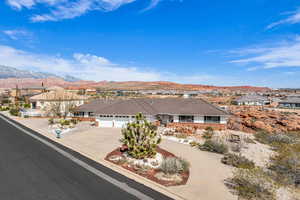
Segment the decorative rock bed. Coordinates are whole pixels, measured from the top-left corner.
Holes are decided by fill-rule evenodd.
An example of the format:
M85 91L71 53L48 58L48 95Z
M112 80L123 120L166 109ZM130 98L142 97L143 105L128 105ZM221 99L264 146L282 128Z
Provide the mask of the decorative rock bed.
M157 152L155 158L151 158L138 160L128 156L126 152L125 153L121 152L120 148L116 149L107 155L105 159L106 160L132 172L160 184L166 186L185 185L189 177L189 170L179 173L171 175L163 173L159 168L164 159L168 157L173 157L177 158L175 155L169 152L158 147Z

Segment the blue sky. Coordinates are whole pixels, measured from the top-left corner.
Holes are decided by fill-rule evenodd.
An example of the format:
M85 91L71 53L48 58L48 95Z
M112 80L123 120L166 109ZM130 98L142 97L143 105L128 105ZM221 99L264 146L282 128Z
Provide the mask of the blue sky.
M154 81L158 80L200 84L219 85L248 85L278 87L300 87L300 2L296 0L233 0L229 1L213 0L5 0L0 2L0 64L18 68L72 75L87 80L105 80L124 81L131 80Z

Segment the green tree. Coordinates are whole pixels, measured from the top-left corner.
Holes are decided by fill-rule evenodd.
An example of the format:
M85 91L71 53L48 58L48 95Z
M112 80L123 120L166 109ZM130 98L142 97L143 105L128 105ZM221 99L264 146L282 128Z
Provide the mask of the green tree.
M142 159L146 158L153 157L156 155L156 150L158 145L161 141L161 138L159 137L155 128L151 122L147 121L145 117L140 113L138 113L135 117L135 121L131 123L128 123L126 127L122 129L122 133L123 137L121 140L122 144L127 146L128 150L128 154L134 158L138 159Z

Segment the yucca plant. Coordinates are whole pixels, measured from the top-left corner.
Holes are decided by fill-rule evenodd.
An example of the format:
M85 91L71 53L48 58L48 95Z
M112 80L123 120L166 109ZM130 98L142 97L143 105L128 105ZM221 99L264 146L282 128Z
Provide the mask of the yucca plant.
M123 137L120 141L124 144L123 145L127 146L127 153L134 158L139 159L150 158L155 156L157 152L156 151L158 145L161 141L161 139L158 135L156 130L151 122L147 121L145 117L140 113L138 113L135 117L135 121L131 123L128 123L126 127L122 129L122 133Z

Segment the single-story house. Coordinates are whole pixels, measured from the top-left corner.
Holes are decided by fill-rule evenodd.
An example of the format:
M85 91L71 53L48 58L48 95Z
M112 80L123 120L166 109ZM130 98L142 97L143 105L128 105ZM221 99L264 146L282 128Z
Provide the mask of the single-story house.
M298 109L300 109L300 98L294 97L291 97L287 98L283 100L282 100L277 104L279 104L278 107L283 108Z
M246 96L242 96L236 99L233 103L237 105L241 105L254 106L258 106L269 105L271 103L269 99L267 97L259 95L244 95Z
M87 99L87 97L68 92L62 89L58 90L55 90L43 93L30 97L30 102L32 110L33 109L37 109L45 112L46 115L50 113L52 111L56 110L56 112L60 112L63 113L70 109L84 104Z
M161 99L139 98L118 100L96 100L78 107L75 111L74 116L82 118L94 119L100 127L122 127L128 123L133 121L137 113L142 113L150 122L162 124L168 126L177 126L183 125L204 128L211 126L220 129L225 129L229 114L225 111L201 99L191 98L167 98Z

